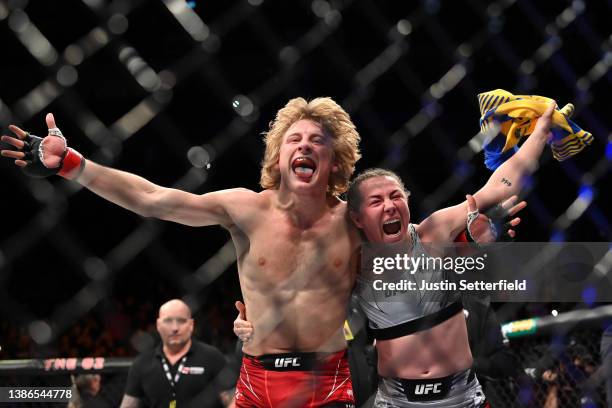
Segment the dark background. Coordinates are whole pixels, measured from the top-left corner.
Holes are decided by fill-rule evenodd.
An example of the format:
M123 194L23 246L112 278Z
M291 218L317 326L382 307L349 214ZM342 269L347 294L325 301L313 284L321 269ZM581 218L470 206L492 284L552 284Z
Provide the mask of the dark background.
M560 104L575 103L575 122L595 135L594 143L573 159L558 164L547 150L530 185L519 240L611 241L610 161L612 157L610 135L611 1L348 1L146 1L0 1L0 123L5 135L11 122L40 135L46 131L44 115L52 111L71 146L95 161L141 175L156 183L200 193L239 186L258 190L259 164L264 152L261 133L289 98L331 96L350 113L362 136L360 170L377 165L397 170L412 193L410 205L414 223L439 208L458 202L484 184L490 172L484 168L482 153L476 154L467 143L479 132L476 94L501 87L516 94L536 94L554 98ZM138 217L59 177L30 180L6 158L0 164L2 187L0 250L0 317L3 343L0 357L7 358L64 354L132 355L138 332L151 331L158 306L168 298L185 296L196 312L200 336L226 349L230 348L234 301L240 297L233 247L226 232L219 227L193 228ZM539 305L500 316L504 320L576 306ZM563 216L569 208L584 207L573 220Z

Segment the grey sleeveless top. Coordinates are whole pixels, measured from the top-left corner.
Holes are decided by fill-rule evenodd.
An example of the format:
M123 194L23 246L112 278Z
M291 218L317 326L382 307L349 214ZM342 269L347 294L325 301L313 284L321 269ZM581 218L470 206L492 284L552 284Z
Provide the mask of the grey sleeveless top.
M370 322L370 326L376 338L387 339L401 336L432 327L449 318L462 309L460 301L460 295L457 291L415 290L395 291L374 289L371 278L365 278L360 275L357 279L356 293L358 297L360 305ZM414 275L405 270L400 276L401 280L413 281L418 289L424 280L429 283L438 282L448 279L448 274L454 272L442 270L427 270L417 269ZM412 257L418 257L422 255L427 256L427 252L424 248L413 224L409 224L408 232L412 240L413 246Z

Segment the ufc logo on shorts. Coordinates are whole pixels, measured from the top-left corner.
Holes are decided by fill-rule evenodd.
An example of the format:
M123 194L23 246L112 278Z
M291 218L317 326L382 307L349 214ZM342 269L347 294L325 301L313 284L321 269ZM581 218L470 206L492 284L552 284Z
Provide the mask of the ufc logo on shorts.
M286 368L290 366L295 367L300 367L300 364L297 357L288 357L286 358L276 358L274 363L275 367L280 368Z
M430 383L428 384L417 384L415 387L415 395L426 395L430 393L430 391L434 394L439 393L442 391L438 388L443 384L441 383Z

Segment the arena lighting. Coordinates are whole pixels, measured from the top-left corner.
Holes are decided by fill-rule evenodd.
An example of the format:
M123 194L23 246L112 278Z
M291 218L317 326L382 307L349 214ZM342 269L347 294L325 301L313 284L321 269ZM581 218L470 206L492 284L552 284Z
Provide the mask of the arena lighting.
M161 80L157 74L144 60L133 47L127 46L121 46L118 53L119 59L126 67L140 85L145 89L150 92L154 91L160 88L161 84Z
M57 61L57 52L50 42L45 37L33 23L32 25L27 14L21 10L16 10L9 16L9 27L11 28L22 43L29 51L42 65L51 66Z
M593 200L594 193L592 187L588 185L582 185L579 190L577 198L574 201L567 209L564 215L566 220L565 223L570 223L576 220L583 215L583 214L589 207Z
M186 3L181 0L163 0L164 4L167 8L174 16L179 23L190 36L196 41L201 42L207 39L210 34L210 29L200 18L189 4L190 2Z
M78 78L78 72L73 66L69 65L63 65L58 71L56 76L57 82L61 85L65 87L69 87L73 85L77 82Z
M50 80L50 79L41 83L14 104L14 109L17 114L23 117L30 117L40 112L56 99L61 94L62 90L55 80Z
M117 13L110 17L107 24L110 32L117 35L123 34L127 31L129 24L128 20L125 15Z
M593 197L593 190L591 186L587 185L584 185L580 187L579 194L579 199L589 203L592 201Z
M592 286L588 286L584 288L582 292L582 296L583 300L586 305L591 306L595 303L595 299L597 298L597 288L596 288Z
M402 19L397 22L396 27L397 31L402 35L405 36L410 34L412 30L412 27L411 22L405 19Z
M555 231L551 234L550 241L551 242L564 242L566 238L565 239L565 234L561 231Z
M256 108L250 98L244 95L236 95L232 101L232 106L234 109L240 116L247 117L254 113Z
M149 97L143 100L115 122L111 127L114 133L119 136L124 140L129 138L153 119L158 114L161 109L160 105L153 97Z
M554 308L551 312L551 315L556 317L558 315L558 311L555 309Z
M203 168L210 169L211 164L210 163L211 160L209 152L202 146L193 146L188 150L187 155L190 162L195 168Z

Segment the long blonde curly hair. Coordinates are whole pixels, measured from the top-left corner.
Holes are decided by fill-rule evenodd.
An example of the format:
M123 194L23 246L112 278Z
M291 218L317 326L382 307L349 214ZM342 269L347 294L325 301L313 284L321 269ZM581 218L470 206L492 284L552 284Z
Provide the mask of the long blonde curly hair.
M292 99L277 113L276 117L270 124L269 131L264 133L264 139L266 148L261 171L260 186L265 189L277 189L280 185L280 172L275 165L279 162L280 149L284 135L292 124L303 119L308 119L320 124L332 137L332 145L335 163L338 167L338 171L330 174L328 190L332 195L339 195L347 190L350 177L354 171L356 162L361 156L359 150L360 137L348 113L332 99L328 97L321 97L308 101L300 97Z

